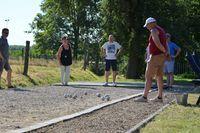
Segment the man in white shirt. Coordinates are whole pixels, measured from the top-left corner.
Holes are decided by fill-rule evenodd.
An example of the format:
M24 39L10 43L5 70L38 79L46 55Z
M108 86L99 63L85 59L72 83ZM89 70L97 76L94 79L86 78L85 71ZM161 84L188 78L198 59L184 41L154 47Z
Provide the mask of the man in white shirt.
M117 58L119 54L121 51L121 45L118 44L120 43L115 42L114 39L113 35L109 35L108 42L104 43L104 44L101 48L102 53L105 58L106 63L105 70L105 77L106 81L104 85L104 86L108 86L108 80L110 73L110 67L112 67L113 75L113 86L116 86L116 81L115 83L117 72Z

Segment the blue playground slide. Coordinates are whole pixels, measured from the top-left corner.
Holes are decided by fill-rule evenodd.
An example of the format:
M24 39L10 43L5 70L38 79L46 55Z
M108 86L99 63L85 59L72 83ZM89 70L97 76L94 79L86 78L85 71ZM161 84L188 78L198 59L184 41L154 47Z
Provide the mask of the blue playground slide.
M187 56L186 57L192 69L198 76L200 79L200 62L199 55L195 54L193 54L187 53Z
M194 53L193 55L194 59L196 62L197 65L198 63L200 67L200 55Z
M199 77L199 79L197 79L193 80L193 82L195 86L200 84L200 56L197 54L193 54L187 53L187 56L186 57L192 69ZM200 103L200 95L197 101L196 105L199 105Z

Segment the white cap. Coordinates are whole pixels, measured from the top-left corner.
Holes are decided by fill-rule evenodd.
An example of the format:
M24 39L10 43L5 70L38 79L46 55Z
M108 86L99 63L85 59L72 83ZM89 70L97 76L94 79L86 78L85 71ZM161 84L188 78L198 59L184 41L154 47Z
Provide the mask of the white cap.
M143 27L144 27L148 26L146 25L153 22L157 22L156 21L154 18L150 17L146 19L145 24Z

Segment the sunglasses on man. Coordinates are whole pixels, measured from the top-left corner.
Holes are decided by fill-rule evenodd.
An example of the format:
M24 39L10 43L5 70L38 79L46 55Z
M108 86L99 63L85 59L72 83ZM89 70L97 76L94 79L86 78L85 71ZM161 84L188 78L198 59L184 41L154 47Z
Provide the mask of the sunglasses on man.
M8 32L2 32L7 35L10 33Z

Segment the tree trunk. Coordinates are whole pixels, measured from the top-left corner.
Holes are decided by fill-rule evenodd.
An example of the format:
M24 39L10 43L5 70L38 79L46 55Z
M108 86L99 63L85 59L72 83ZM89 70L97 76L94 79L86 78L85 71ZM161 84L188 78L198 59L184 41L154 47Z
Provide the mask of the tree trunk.
M130 27L129 26L131 33L132 31L132 35L129 46L130 46L129 55L127 72L126 77L128 78L135 79L139 79L141 76L143 72L144 68L144 59L143 54L145 50L143 47L144 41L143 36L142 29L141 25L143 24L143 20L141 15L141 11L142 12L140 8L143 6L143 1L131 0L129 0L129 4L127 5L129 10L128 15L127 21Z
M74 44L73 57L76 61L78 57L78 50L79 36L79 27L77 28L76 26L74 29L74 35L75 37Z
M89 62L88 57L88 51L86 49L84 53L84 58L83 69L86 70L89 63L87 62Z
M129 55L128 64L127 73L126 77L128 78L135 79L139 79L144 72L144 67L145 69L144 62L144 55L143 57L145 50L145 49L142 44L144 43L144 39L141 34L144 34L138 29L134 30L137 32L133 32L134 36L132 36L132 38L130 42L130 46Z
M139 79L140 77L140 73L139 69L141 68L140 63L141 65L140 61L138 47L139 46L134 39L136 37L134 37L130 43L131 43L130 46L129 54L128 65L127 71L126 78L131 79Z

